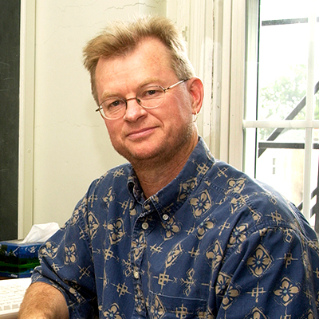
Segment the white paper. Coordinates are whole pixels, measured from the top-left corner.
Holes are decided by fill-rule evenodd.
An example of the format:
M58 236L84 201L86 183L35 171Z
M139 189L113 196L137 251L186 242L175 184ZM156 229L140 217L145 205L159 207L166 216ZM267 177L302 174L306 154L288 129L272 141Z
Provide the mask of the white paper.
M21 242L24 243L44 242L48 239L58 230L59 230L59 226L57 223L53 222L52 223L42 224L37 224L33 225L30 231L23 241Z

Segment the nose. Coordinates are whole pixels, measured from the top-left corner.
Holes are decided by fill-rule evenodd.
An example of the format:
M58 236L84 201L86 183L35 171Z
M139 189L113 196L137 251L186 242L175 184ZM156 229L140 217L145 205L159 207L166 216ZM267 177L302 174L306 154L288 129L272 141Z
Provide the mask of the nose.
M140 117L143 117L146 113L146 111L141 105L140 106L136 97L132 98L126 99L126 112L124 118L124 120L131 122L137 121Z

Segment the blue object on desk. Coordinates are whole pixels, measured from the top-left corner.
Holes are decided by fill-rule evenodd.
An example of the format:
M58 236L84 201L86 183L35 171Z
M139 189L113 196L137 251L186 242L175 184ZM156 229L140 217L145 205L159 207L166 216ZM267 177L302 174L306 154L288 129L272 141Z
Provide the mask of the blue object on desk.
M0 241L0 276L10 278L21 278L30 277L32 273L34 268L39 264L38 255L38 251L42 243L23 243L18 240L12 240L8 241Z

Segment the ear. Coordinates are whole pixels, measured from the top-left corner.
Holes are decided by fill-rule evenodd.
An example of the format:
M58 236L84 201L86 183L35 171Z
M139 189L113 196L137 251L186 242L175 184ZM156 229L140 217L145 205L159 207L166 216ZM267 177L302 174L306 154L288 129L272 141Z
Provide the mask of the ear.
M200 111L202 106L204 93L203 83L202 82L199 78L195 77L192 78L187 81L189 93L191 94L192 98L192 106L193 114L198 114Z

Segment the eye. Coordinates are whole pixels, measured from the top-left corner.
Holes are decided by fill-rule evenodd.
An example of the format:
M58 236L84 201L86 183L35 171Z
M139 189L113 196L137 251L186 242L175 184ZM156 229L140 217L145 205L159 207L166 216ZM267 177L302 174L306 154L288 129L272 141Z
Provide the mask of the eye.
M141 91L140 96L141 99L151 99L156 98L160 96L164 93L162 89L160 87L156 86L150 86L152 87L148 87Z
M103 102L101 106L102 106L104 111L109 112L114 112L116 111L125 105L125 101L115 98L111 98L113 99L108 99Z
M112 108L113 107L118 107L116 106L120 105L121 101L119 100L115 100L117 101L110 102L108 105L108 107Z

